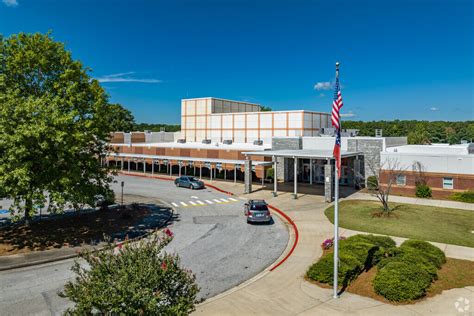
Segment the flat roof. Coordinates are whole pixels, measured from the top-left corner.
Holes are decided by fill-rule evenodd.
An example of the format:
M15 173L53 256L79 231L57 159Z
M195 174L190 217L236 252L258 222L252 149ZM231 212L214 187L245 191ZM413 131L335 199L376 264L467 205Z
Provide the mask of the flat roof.
M186 161L207 162L215 164L216 163L235 164L239 164L244 165L246 160L230 160L226 159L206 158L196 157L176 156L172 156L150 155L144 154L122 153L109 153L108 156L111 157L121 158L148 159L163 160L182 161ZM252 164L255 165L271 165L274 163L267 161L253 161Z
M228 150L253 150L257 151L271 148L270 144L259 145L255 145L251 143L233 143L229 145L224 144L219 142L217 147L215 142L210 144L205 144L201 142L188 142L184 143L170 142L157 142L153 143L134 143L130 144L126 143L114 143L113 146L124 146L147 147L174 148L205 149Z
M209 115L213 116L222 115L227 115L232 114L236 115L253 114L261 114L282 113L311 113L329 115L331 114L327 112L323 112L304 110L281 110L279 111L261 111L241 112L228 112L210 113Z
M391 147L386 149L384 153L407 155L427 155L460 156L466 156L470 155L469 152L470 144L457 144L453 145L445 144L433 144L431 145L407 145Z
M231 102L247 104L252 105L261 106L260 104L252 103L244 101L233 100L221 98L215 97L200 97L196 98L188 98L180 99L183 101L202 100L210 99L223 101L227 101Z
M275 151L270 150L261 152L243 152L243 154L250 156L259 156L270 157L274 156L277 157L294 158L294 157L298 158L321 159L333 159L333 154L332 150L322 150L302 149L300 150L273 150ZM361 155L363 154L360 152L355 152L341 151L341 157L349 157Z

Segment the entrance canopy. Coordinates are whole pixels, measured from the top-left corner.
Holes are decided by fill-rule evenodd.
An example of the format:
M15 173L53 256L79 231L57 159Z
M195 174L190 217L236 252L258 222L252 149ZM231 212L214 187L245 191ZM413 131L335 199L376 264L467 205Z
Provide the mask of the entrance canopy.
M251 152L243 152L244 155L249 156L277 157L290 158L316 159L333 159L333 154L332 150L323 150L303 149L301 150L270 150ZM362 155L362 152L355 152L341 151L341 158L352 157Z

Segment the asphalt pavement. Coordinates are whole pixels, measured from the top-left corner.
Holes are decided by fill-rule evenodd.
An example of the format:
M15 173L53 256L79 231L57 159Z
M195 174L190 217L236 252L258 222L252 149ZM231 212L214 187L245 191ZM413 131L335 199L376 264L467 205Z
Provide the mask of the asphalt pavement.
M180 254L182 266L190 269L196 274L197 282L201 289L198 298L208 298L233 287L251 278L273 263L285 249L289 238L287 229L277 216L273 216L274 222L270 225L247 225L243 210L244 200L217 192L211 189L193 190L175 187L173 182L132 176L118 176L113 186L119 202L121 190L120 182L124 181L124 194L161 199L175 209L175 216L170 226L175 236L166 251ZM74 260L67 260L59 262L0 272L0 315L49 315L60 314L71 303L56 294L73 275L70 269Z

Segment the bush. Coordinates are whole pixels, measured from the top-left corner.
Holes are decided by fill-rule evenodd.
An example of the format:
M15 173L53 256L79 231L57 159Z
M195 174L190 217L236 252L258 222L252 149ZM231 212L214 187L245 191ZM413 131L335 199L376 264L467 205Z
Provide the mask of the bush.
M358 259L353 256L341 252L339 257L340 263L338 273L338 284L347 285L353 280L360 274L364 267L362 263ZM324 283L333 284L333 254L328 254L323 256L319 261L311 266L307 273L307 275L310 279Z
M430 285L432 280L431 276L417 265L404 262L390 262L383 268L379 270L374 280L374 288L376 292L391 301L408 301L417 299L425 295L427 289Z
M376 176L369 176L367 179L367 188L370 190L377 190L378 188L378 181Z
M431 198L432 196L432 191L430 187L428 185L424 184L417 184L416 187L416 196L420 198Z
M270 179L273 180L274 178L274 168L270 168L266 170L266 179Z
M437 272L438 270L436 266L430 261L418 250L411 248L407 247L400 250L395 256L382 259L377 265L379 269L381 269L391 262L399 262L409 264L414 264L426 272L430 275L432 280L437 279Z
M94 252L86 250L80 255L87 262L87 266L76 260L71 270L76 273L76 278L66 284L61 296L66 297L75 303L74 307L67 310L66 314L87 315L95 314L120 315L187 315L193 311L199 289L195 282L195 276L188 270L181 268L179 256L165 253L162 249L172 240L172 234L169 230L165 230L162 236L144 239L137 243L126 243L121 247L117 247L113 244L109 243L104 250Z
M454 194L450 196L450 199L453 200L468 203L474 203L474 191L468 190L467 191L454 193Z
M350 242L354 241L363 242L368 242L380 247L386 248L387 249L391 248L396 247L396 244L394 240L387 236L383 236L368 234L359 234L347 238L345 242Z
M366 242L346 241L341 242L340 253L350 255L356 258L364 265L364 269L367 270L375 264L382 259L383 251L379 251L380 247L375 245L371 243Z
M433 245L428 242L424 241L409 239L411 240L407 240L401 244L400 248L403 252L407 248L411 248L419 251L419 253L425 257L429 261L435 265L438 269L446 262L446 258L444 252L437 247Z

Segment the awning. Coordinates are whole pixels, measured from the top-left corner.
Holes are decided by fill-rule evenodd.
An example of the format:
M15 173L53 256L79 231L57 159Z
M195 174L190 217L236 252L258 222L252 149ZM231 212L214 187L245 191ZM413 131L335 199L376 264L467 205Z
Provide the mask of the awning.
M333 159L333 154L332 150L321 150L305 149L300 150L271 150L265 151L247 152L243 152L244 155L249 156L277 157L292 158L322 159ZM342 158L358 156L364 154L361 152L357 152L341 151L341 156ZM257 163L257 161L254 162Z

